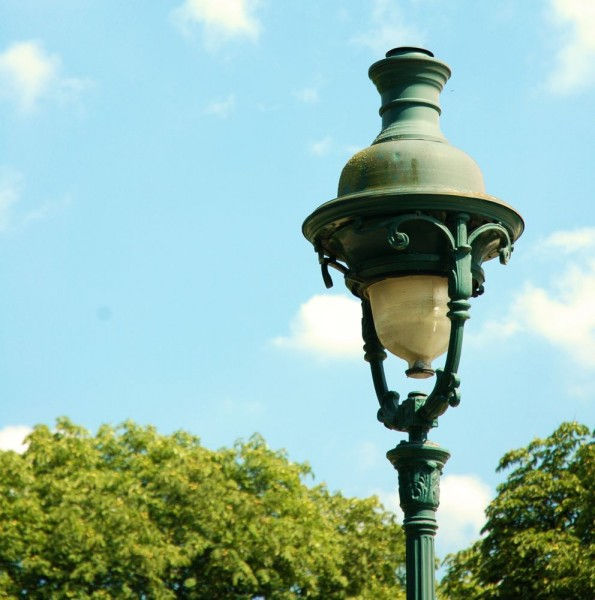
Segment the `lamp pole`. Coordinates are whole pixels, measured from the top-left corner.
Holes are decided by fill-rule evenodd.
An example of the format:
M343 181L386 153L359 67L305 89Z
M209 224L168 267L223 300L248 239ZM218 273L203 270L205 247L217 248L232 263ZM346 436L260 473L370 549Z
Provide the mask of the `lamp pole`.
M427 439L429 430L437 425L437 417L460 402L458 369L461 355L464 324L469 317L470 298L483 294L485 278L481 263L496 257L505 265L524 226L521 216L509 205L486 193L480 168L468 155L448 143L439 126L439 95L450 75L450 68L426 49L408 47L391 49L384 58L370 66L369 75L381 95L382 130L370 146L355 154L346 164L340 176L337 198L320 205L303 223L303 233L315 248L326 288L333 286L329 268L334 268L344 276L347 288L362 301L362 332L365 360L369 362L375 391L379 404L377 419L389 429L408 433L408 438L386 454L398 473L400 503L405 515L407 600L435 600L434 567L434 538L437 528L436 513L439 503L439 479L450 452ZM435 376L435 385L430 395L412 391L404 400L387 386L383 365L387 351L407 361L406 376L417 379ZM431 362L446 351L444 368L434 371Z

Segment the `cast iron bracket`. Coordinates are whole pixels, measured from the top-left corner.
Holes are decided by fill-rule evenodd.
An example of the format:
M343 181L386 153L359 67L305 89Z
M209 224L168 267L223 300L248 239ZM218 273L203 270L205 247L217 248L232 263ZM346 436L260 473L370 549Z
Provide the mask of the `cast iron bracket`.
M333 281L329 271L329 266L333 267L344 275L348 274L349 270L347 267L332 257L326 256L324 252L320 247L316 247L315 249L318 255L318 259L321 269L321 274L326 288L329 289L333 286Z
M408 236L398 230L404 222L420 220L433 224L443 235L446 240L451 264L448 280L449 302L447 315L451 322L451 328L445 366L436 370L436 381L432 392L427 396L420 392L411 392L404 401L399 402L399 394L389 390L386 381L383 363L386 353L377 335L368 298L362 298L362 333L364 341L364 358L370 365L375 390L379 403L378 420L391 430L409 432L411 441L424 441L430 428L437 426L437 418L445 412L449 406L455 407L460 403L459 378L457 373L461 356L464 324L469 317L469 298L474 294L472 274L472 252L486 235L498 237L500 262L505 264L510 256L512 246L509 232L499 223L488 223L480 226L468 235L469 214L461 213L454 215L452 231L443 223L431 216L418 213L400 216L381 225L387 228L387 242L398 252L405 251L410 242Z

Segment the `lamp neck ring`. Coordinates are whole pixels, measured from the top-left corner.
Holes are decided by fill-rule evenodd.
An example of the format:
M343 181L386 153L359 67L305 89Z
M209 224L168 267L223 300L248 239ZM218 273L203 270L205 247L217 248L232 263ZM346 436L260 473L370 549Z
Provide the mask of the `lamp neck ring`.
M379 111L382 118L382 130L374 143L397 139L422 139L446 142L445 138L439 127L439 118L441 111L439 101L439 95L451 73L449 67L444 63L435 59L432 53L424 49L405 47L391 50L386 54L386 58L376 62L369 68L369 76L376 86L381 96L381 107Z

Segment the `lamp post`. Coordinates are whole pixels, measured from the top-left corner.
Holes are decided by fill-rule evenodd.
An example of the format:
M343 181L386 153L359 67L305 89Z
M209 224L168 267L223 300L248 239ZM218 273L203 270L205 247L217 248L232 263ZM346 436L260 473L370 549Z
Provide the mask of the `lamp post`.
M425 49L407 47L390 50L385 58L370 66L369 75L381 95L382 129L371 146L353 155L340 175L337 198L319 206L303 223L303 234L315 247L326 288L332 287L329 266L343 274L347 288L361 300L364 358L370 365L374 387L379 403L378 420L390 429L408 433L408 441L402 441L386 455L398 472L400 504L405 514L407 600L434 600L434 538L437 528L435 513L439 503L439 477L450 452L427 440L427 434L447 408L460 402L458 369L465 321L469 318L470 298L484 293L482 263L496 257L505 265L524 226L521 216L512 207L485 192L481 170L467 154L449 144L439 128L439 95L450 74L450 68ZM431 394L412 392L403 400L387 386L383 366L386 355L385 349L408 362L407 377L417 378L437 377ZM432 361L446 351L444 368L434 371Z

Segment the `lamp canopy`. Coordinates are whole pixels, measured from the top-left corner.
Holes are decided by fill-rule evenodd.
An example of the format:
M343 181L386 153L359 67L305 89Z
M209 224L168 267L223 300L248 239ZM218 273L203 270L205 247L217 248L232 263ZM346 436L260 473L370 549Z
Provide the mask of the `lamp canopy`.
M381 96L382 129L370 146L352 156L343 169L339 181L337 198L323 204L307 217L303 225L303 233L319 253L324 272L326 265L335 266L344 272L348 288L360 298L365 298L367 286L388 277L424 274L448 277L452 268L446 246L447 240L434 221L452 232L452 216L463 212L468 215L467 231L471 236L475 230L479 235L472 249L473 296L482 293L484 278L481 263L507 252L502 246L503 234L513 243L524 229L523 219L511 206L486 193L481 171L473 159L447 141L439 126L440 109L439 95L451 73L450 68L426 49L405 47L390 50L384 58L370 66L369 75ZM489 227L479 236L480 229L486 224L497 224L501 229ZM415 213L424 215L424 219L413 220L405 217Z

